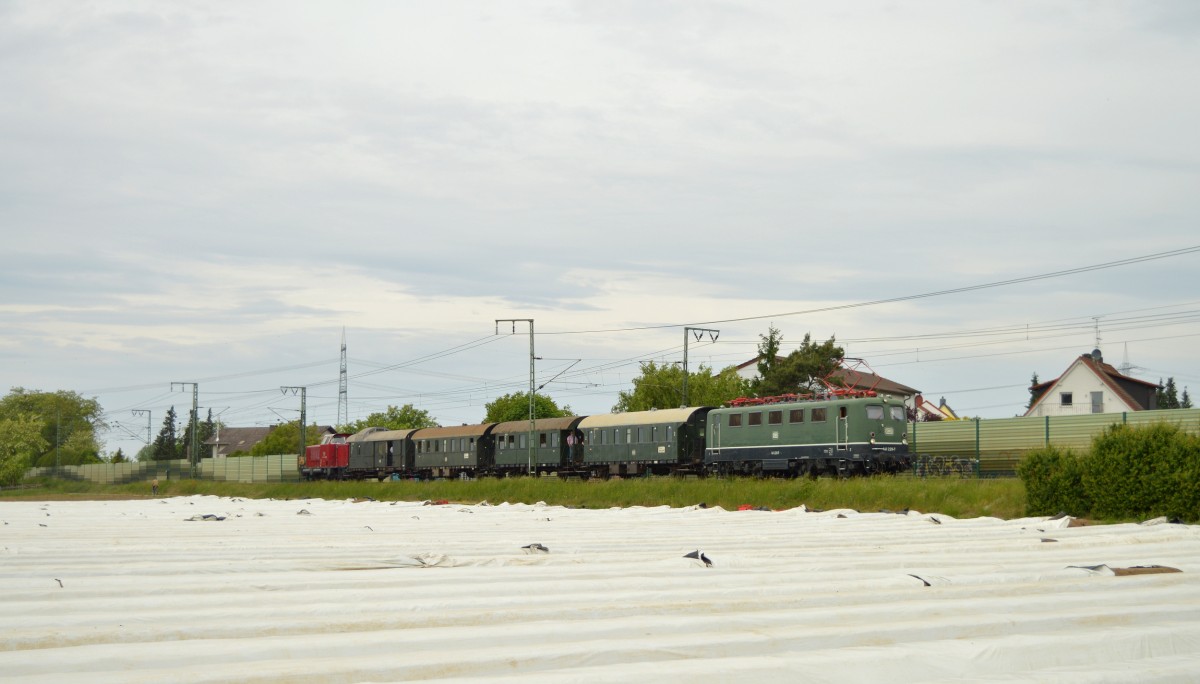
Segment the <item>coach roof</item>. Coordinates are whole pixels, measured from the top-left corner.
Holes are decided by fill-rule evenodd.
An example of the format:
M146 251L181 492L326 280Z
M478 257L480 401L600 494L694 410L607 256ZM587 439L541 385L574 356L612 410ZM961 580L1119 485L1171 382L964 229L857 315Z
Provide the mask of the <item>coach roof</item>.
M589 416L583 419L577 426L581 429L604 427L612 427L630 425L644 425L687 422L695 413L709 410L709 407L684 407L686 408L656 410L627 413L618 413Z

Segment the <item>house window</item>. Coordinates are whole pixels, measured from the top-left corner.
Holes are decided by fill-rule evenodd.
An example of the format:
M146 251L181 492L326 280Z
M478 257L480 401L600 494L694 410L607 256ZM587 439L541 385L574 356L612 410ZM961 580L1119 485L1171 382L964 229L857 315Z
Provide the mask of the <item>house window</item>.
M773 425L782 424L782 410L774 410L768 412L768 423Z
M742 414L729 414L729 427L737 427L742 425Z
M1073 396L1072 392L1063 392L1060 394L1061 402L1062 407L1069 407L1073 406Z
M789 411L789 423L800 423L804 422L804 409L793 409Z
M1103 391L1093 391L1091 394L1091 413L1103 413Z

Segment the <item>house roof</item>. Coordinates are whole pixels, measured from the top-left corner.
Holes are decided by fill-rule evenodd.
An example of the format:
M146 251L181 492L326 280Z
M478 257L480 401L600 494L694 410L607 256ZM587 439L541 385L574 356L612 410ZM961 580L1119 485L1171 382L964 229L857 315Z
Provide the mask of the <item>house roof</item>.
M1038 395L1025 414L1030 416L1046 396L1050 396L1054 387L1077 365L1082 365L1101 380L1117 396L1125 403L1140 410L1147 410L1152 408L1131 395L1123 385L1128 384L1154 390L1158 387L1157 383L1150 382L1122 374L1113 366L1104 362L1097 351L1090 354L1083 354L1076 358L1063 374L1054 380L1032 386L1031 390Z
M203 443L208 446L218 446L216 456L225 456L237 452L247 452L256 444L262 441L273 430L274 426L266 427L223 427L219 432L219 437L215 434Z

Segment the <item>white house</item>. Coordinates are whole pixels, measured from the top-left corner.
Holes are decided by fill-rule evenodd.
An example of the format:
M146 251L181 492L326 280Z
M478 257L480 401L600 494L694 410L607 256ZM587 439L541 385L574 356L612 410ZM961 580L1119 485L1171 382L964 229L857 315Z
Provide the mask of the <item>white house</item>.
M1099 349L1095 349L1091 354L1084 354L1076 358L1064 373L1055 380L1034 385L1029 389L1034 399L1024 416L1053 416L1095 413L1115 413L1156 409L1157 384L1124 375L1111 365L1104 362Z

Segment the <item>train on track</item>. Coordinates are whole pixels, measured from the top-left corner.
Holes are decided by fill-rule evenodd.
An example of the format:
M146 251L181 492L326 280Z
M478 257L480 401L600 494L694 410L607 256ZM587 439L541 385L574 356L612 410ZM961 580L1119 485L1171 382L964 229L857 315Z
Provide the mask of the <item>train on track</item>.
M850 476L900 472L909 468L906 408L900 399L864 391L838 391L818 395L739 399L721 407L696 407L518 421L404 430L369 428L307 448L299 463L301 474L308 479L427 479L557 475L561 477L600 478L654 475Z

